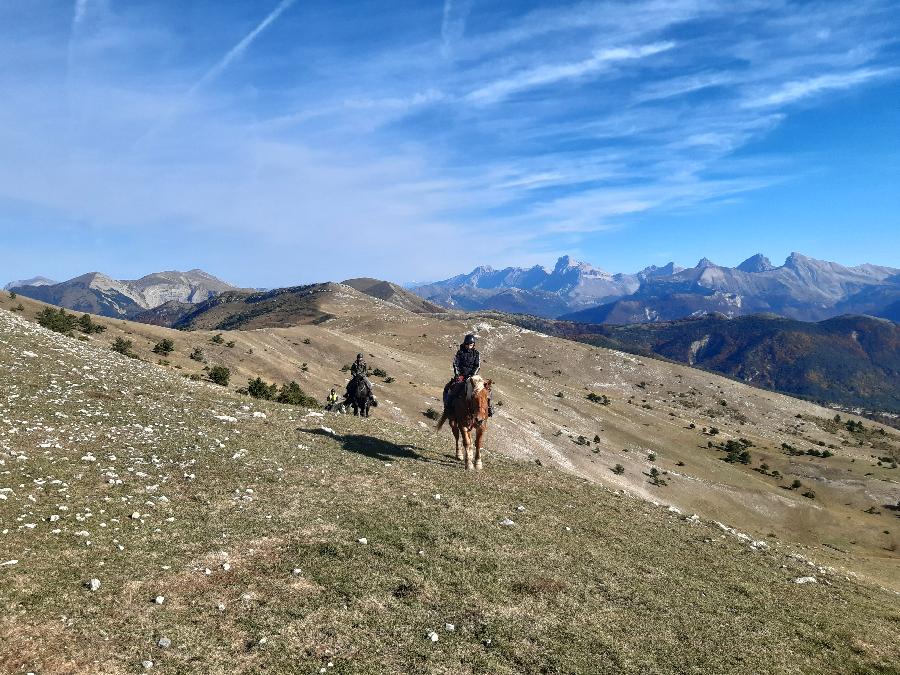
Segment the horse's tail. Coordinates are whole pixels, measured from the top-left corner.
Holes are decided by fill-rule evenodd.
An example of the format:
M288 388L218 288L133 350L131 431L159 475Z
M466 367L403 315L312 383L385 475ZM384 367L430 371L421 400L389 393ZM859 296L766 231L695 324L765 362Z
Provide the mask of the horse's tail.
M448 416L446 412L444 412L440 418L436 427L437 430L440 431L447 420Z

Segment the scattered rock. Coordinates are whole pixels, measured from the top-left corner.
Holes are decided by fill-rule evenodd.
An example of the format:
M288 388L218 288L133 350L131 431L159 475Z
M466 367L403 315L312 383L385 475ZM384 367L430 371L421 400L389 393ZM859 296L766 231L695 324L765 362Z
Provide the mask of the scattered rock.
M448 632L454 632L455 630L455 625L451 623L446 623L445 626L445 630Z
M154 602L158 605L162 605L165 601L165 596L158 595L157 597L156 595Z
M794 578L794 583L798 584L817 583L817 578L810 576L806 576L802 577Z
M168 649L171 645L171 640L166 637L161 637L157 643L158 647L164 649Z
M152 669L154 665L154 662L150 660L143 660L141 663L142 667L147 670Z
M501 522L500 520L500 525L504 526L509 527L515 526L515 522L508 518L504 518Z
M95 592L99 590L101 586L100 580L96 578L91 578L87 584L86 584L90 591Z
M368 543L368 542L367 538L363 537L358 539L358 543L362 544L363 545L367 545Z
M438 634L434 631L429 631L426 637L432 642L438 642L439 638Z

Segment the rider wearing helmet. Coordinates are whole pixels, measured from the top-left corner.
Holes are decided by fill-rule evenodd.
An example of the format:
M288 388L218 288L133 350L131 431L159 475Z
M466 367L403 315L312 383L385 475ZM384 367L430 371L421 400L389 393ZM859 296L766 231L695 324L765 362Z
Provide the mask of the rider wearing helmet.
M470 333L466 335L454 358L453 364L454 378L445 387L443 396L445 408L449 407L451 387L458 386L468 378L478 374L481 365L480 354L475 348L476 336ZM493 414L492 403L489 397L489 416Z
M455 356L453 363L454 376L459 382L460 378L464 380L478 373L480 369L480 354L475 348L476 338L474 334L466 335Z
M356 359L349 370L354 377L360 377L365 384L371 397L374 401L374 390L371 383L367 377L368 371L368 366L362 353L358 353ZM350 399L350 383L348 383L346 397Z

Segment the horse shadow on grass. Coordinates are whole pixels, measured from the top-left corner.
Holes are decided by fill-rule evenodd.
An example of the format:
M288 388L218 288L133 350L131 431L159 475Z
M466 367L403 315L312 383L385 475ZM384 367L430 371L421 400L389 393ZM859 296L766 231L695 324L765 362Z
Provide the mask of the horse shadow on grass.
M449 455L439 458L426 456L426 449L413 445L407 444L401 445L376 437L359 434L343 434L331 433L320 428L305 428L299 427L296 431L331 438L341 443L342 449L383 462L390 462L402 460L412 460L445 465L450 465L454 464Z

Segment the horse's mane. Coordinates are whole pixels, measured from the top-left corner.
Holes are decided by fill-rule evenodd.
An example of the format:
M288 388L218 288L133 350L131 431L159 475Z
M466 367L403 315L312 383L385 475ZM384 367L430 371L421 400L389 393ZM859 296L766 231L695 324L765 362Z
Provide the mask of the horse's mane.
M483 389L485 385L485 381L483 377L479 375L474 375L467 380L466 391L466 398L471 399Z

